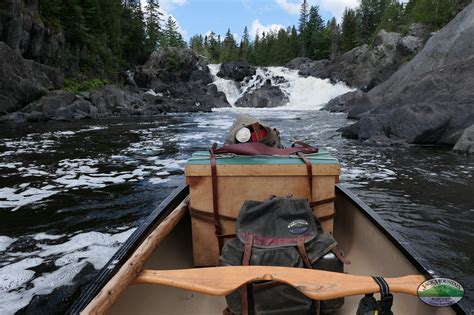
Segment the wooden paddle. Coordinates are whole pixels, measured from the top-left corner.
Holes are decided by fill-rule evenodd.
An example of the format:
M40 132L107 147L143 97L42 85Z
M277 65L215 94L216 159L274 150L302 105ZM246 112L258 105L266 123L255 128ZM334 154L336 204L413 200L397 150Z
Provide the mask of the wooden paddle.
M230 267L220 267L174 270L145 270L135 279L134 284L156 284L165 285L211 295L220 296L227 295L247 283L264 280L272 280L288 284L296 288L311 299L322 300L328 300L347 296L360 295L380 292L379 287L372 277L298 268L257 266L234 266ZM416 295L419 284L426 279L420 275L412 275L396 278L389 278L385 279L389 285L391 292Z

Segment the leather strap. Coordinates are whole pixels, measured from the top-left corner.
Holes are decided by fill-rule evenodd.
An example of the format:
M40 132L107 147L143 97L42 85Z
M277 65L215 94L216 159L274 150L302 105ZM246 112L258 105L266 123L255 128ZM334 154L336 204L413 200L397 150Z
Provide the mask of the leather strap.
M312 201L313 184L313 180L312 163L302 152L297 152L297 155L303 160L307 167L307 171L309 183L309 191L310 201Z
M321 223L322 222L334 219L336 215L336 213L334 212L331 214L326 216L318 217L318 219Z
M312 208L317 206L325 204L334 202L337 199L334 197L330 198L317 201L310 202L310 207L312 207Z
M211 156L210 155L211 175L212 189L213 211L214 216L215 234L217 236L219 251L219 256L222 252L223 244L223 238L218 236L222 234L222 228L219 216L218 199L218 192L217 169L217 165L215 157L214 152L217 147L217 144L214 144L210 152Z
M343 255L342 251L337 248L338 247L333 247L333 249L331 250L338 259L345 264L351 264L350 260L349 260Z
M251 254L253 243L254 236L253 234L249 234L245 241L243 258L242 263L243 266L248 266L250 263ZM242 314L244 315L248 315L250 311L249 310L248 289L248 285L246 284L241 287L241 300Z
M260 123L258 122L254 122L252 125L253 130L256 136L258 142L260 142L263 138L261 132Z
M188 206L189 210L190 216L195 219L209 223L214 225L219 224L219 223L215 221L215 217L214 213L205 212ZM238 219L227 216L220 214L219 215L219 219L222 220L232 222L236 222L236 220Z
M299 238L298 237L297 244L298 250L300 255L302 258L306 268L310 269L314 269L313 268L307 254L305 247L305 238L303 237Z
M217 144L214 144L213 148L216 147L212 152L215 154L233 154L251 156L260 155L283 156L288 156L300 152L307 154L318 153L318 148L313 147L309 146L305 147L294 147L281 149L275 148L270 147L262 143L255 142L253 143L242 143L236 144L226 145L221 148L217 149Z

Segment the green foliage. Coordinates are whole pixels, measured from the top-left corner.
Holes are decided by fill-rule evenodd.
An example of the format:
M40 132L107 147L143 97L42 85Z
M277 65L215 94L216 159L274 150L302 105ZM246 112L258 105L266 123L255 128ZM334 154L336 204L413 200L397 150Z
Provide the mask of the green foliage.
M64 32L66 40L66 52L64 69L68 77L87 77L91 78L99 76L112 80L118 80L120 72L125 69L145 62L153 50L155 50L161 33L161 14L158 0L146 0L146 13L142 11L140 0L39 0L39 9L41 18L48 27Z
M93 91L101 89L110 83L106 80L100 79L94 79L82 81L77 79L66 79L65 82L65 90L72 93L77 94L82 91Z
M185 46L185 42L183 40L182 36L178 30L177 24L175 20L174 20L172 16L169 16L166 24L163 31L162 35L160 39L160 43L161 47L183 47Z
M260 66L277 65L282 65L296 57L308 57L316 60L336 57L340 54L348 51L359 45L370 44L377 33L382 29L395 32L408 33L409 27L412 23L423 23L434 29L442 27L447 23L463 8L472 0L411 0L407 1L395 0L362 0L356 9L345 9L340 26L334 18L327 22L322 19L317 6L309 7L307 0L302 0L298 26L294 26L274 32L257 34L254 40L250 40L247 27L244 30L242 40L238 46L229 29L223 42L217 34L212 32L207 36L196 35L191 39L190 46L196 52L207 57L213 63L234 60L243 60Z

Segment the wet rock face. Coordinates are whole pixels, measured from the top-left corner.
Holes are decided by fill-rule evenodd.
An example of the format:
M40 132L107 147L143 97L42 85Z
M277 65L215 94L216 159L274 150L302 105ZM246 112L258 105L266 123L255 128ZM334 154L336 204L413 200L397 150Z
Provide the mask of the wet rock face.
M0 114L6 114L20 109L29 103L47 94L50 89L58 88L62 85L63 77L61 73L55 69L35 62L30 60L26 60L20 55L6 44L0 41Z
M469 130L461 141L460 138L466 128L474 125L474 82L472 78L474 71L474 46L471 41L474 36L474 2L468 6L452 21L428 41L422 51L406 65L396 72L391 78L362 96L354 96L350 101L354 103L349 112L349 117L361 119L356 124L343 129L343 135L364 140L369 140L374 137L381 136L397 140L403 140L409 143L426 144L449 144L453 145L459 142L458 148L462 151L471 150L469 144L471 132Z
M38 0L3 0L0 4L0 41L3 41L24 58L34 60L40 63L52 66L57 66L61 65L64 53L65 44L65 40L64 36L61 32L53 30L45 26L39 15Z
M232 80L239 82L243 81L246 77L250 77L256 74L256 69L255 67L243 62L226 62L221 65L220 71L216 75L222 78Z
M235 106L240 107L266 108L277 107L284 106L289 101L287 96L282 92L280 88L276 86L271 86L270 84L266 84L261 87L251 92L247 93L236 102Z
M469 128L465 129L463 133L459 139L454 147L454 150L458 152L470 154L474 154L474 125L471 125Z

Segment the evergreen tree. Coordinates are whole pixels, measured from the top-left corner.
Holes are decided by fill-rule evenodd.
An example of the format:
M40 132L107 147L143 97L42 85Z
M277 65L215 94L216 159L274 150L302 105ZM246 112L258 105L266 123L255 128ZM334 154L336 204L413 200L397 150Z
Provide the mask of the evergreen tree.
M361 44L368 43L376 31L378 26L382 19L384 13L391 0L361 0L359 7L357 10L358 25L357 30L358 41L360 45Z
M337 23L336 19L332 18L330 22L328 24L327 29L329 33L331 42L330 45L330 51L329 58L332 59L336 58L340 53L340 44L339 46L341 32L340 27Z
M357 20L355 11L351 9L346 8L343 15L342 22L342 29L340 42L341 52L343 53L348 51L352 49L357 46L357 41L356 37L357 31Z
M243 33L242 39L239 48L239 60L244 61L248 61L249 57L250 49L250 37L247 26L245 26Z
M163 47L184 47L185 45L182 36L178 30L177 24L173 17L169 16L162 35L160 41L160 45Z
M306 48L308 45L308 36L306 31L308 22L309 15L308 8L307 0L304 0L302 4L300 9L299 28L299 33L302 39L301 42L301 55L304 56L306 55Z
M237 59L237 47L236 42L233 35L230 30L229 28L222 44L222 47L221 62L231 61Z
M146 16L146 31L147 35L146 46L147 51L151 52L155 50L158 46L160 35L161 28L160 26L162 14L160 11L160 8L158 0L147 0L147 4L145 8Z

